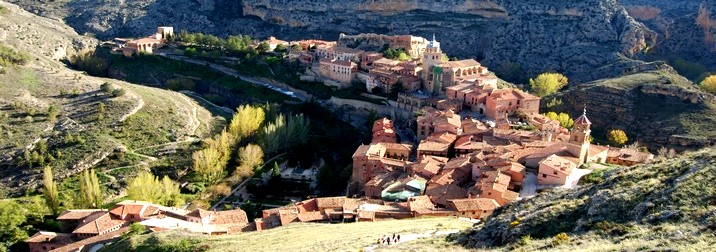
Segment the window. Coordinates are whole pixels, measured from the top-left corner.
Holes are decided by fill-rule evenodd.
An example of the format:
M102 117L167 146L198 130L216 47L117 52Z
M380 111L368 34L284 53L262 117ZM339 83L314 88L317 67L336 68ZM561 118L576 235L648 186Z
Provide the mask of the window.
M553 172L555 176L556 175L559 173L556 171Z
M542 174L542 177L545 178L548 176L546 174Z

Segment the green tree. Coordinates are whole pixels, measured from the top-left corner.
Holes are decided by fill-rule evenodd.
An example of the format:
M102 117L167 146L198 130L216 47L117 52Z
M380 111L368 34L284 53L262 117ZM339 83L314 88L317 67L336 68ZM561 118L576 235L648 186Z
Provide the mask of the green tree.
M264 41L259 44L256 49L259 53L264 53L269 51L270 49L270 45L266 42Z
M98 178L94 170L85 169L80 175L79 180L79 190L78 194L74 198L74 206L81 208L100 208L102 205L102 192L99 183Z
M389 93L389 98L393 100L397 100L398 94L405 91L405 88L403 83L402 80L398 80L395 84L391 86Z
M87 52L83 54L78 54L72 57L71 63L78 69L86 72L91 75L96 76L106 76L106 71L109 66L109 61L106 60L95 55L94 52Z
M705 91L716 95L716 75L711 75L703 80L700 84L701 88Z
M22 241L28 238L27 232L22 228L22 224L26 222L27 218L25 214L26 210L18 203L12 200L0 200L0 241L4 242L5 244L0 243L0 250L4 248L8 245L14 244Z
M229 133L240 138L244 138L252 134L258 130L263 123L265 118L265 112L262 107L247 105L243 105L238 107L236 112L229 125Z
M166 176L160 180L155 176L148 172L143 172L130 181L127 188L127 192L130 199L136 200L147 201L162 205L173 206L179 206L184 203L180 196L179 185Z
M53 215L57 215L59 212L59 194L58 190L57 185L54 181L54 178L51 166L45 166L43 173L43 193L47 206L52 212Z
M561 74L557 73L544 73L531 80L530 78L530 86L534 94L538 96L543 97L554 93L568 84L568 78Z
M193 160L193 164L192 169L198 174L202 182L212 183L216 181L224 176L224 168L221 164L221 154L216 149L212 148L206 148L201 150L194 152L192 156Z
M565 127L563 128L571 129L573 126L574 122L573 120L568 114L564 113L560 113L558 114L554 112L549 112L543 115L553 120L560 122L560 126Z
M240 165L250 167L254 169L259 166L263 164L264 153L260 146L253 144L248 144L248 145L239 149L238 153L238 157Z
M607 137L608 141L612 144L618 146L622 146L628 141L628 137L624 131L619 129L615 129L608 132Z

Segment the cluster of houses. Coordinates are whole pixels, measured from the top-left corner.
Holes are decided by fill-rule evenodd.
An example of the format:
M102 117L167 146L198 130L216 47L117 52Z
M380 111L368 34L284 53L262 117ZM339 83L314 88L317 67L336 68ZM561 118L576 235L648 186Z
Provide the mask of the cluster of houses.
M164 46L169 38L174 36L174 31L173 27L167 26L161 26L157 28L157 32L149 36L137 39L119 38L115 38L110 41L103 42L102 45L111 49L111 53L124 55L126 57L131 57L138 54L153 54L158 49Z
M425 99L435 95L444 95L450 86L461 85L488 86L496 86L498 79L479 63L472 59L449 61L440 48L440 44L433 35L432 40L409 35L399 35L393 36L373 34L362 34L350 36L341 33L339 42L310 40L290 42L302 46L303 51L291 51L288 58L297 59L316 70L315 72L325 84L341 88L349 87L356 83L363 83L368 91L390 92L394 90L394 86L400 84L403 88L397 89L406 94L412 94L416 97L427 96L419 99ZM404 59L395 59L385 58L383 53L375 51L365 51L358 49L354 49L355 45L367 46L371 48L394 49L406 54Z
M410 202L414 200L424 201L431 213L480 218L487 216L490 211L482 207L493 209L518 199L528 170L534 171L536 178L536 186L561 186L576 182L579 177L574 171L583 164L592 162L622 165L631 165L649 162L653 158L653 154L627 149L611 148L590 143L591 124L585 112L574 121L573 130L562 128L558 122L537 113L529 113L517 108L534 130L524 130L509 123L490 126L469 117L463 117L451 110L441 110L425 106L423 114L417 118L417 135L420 140L415 151L416 155L411 160L413 147L410 143L400 143L391 132L395 131L390 120L384 118L376 121L373 128L373 140L371 144L359 146L353 156L353 168L352 181L361 185L367 198L389 201ZM457 205L474 207L474 214L459 212ZM524 99L531 101L533 97L525 95L516 99L524 106Z
M124 233L129 232L129 224L138 223L153 231L180 229L192 232L210 235L225 234L256 230L255 223L250 223L245 212L239 209L224 211L209 211L198 209L191 211L163 206L142 201L127 200L116 204L113 209L87 209L67 210L58 216L57 220L61 225L61 233L41 231L35 234L27 240L30 252L61 251L88 251L99 244L103 244L118 238Z

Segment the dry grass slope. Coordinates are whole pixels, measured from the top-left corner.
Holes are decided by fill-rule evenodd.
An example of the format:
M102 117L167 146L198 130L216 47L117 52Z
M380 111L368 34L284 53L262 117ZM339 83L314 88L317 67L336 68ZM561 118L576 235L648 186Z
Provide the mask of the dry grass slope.
M175 231L157 233L133 237L110 246L103 251L158 251L168 243L181 243L182 240L186 240L195 247L210 251L359 251L366 247L373 245L382 235L401 234L422 234L427 231L460 230L471 226L471 223L453 218L422 218L411 220L396 220L339 224L327 224L297 223L274 229L258 232L251 232L232 235L210 237ZM422 242L422 239L405 243ZM386 249L400 248L400 246L394 246ZM428 247L422 250L435 250Z

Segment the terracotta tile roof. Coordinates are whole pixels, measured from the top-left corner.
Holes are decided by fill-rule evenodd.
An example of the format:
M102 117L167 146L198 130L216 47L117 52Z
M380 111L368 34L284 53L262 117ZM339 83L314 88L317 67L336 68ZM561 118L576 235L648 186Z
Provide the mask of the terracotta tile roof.
M296 210L282 209L278 211L278 216L281 223L281 225L287 225L290 223L298 221L298 217L299 213Z
M342 208L344 203L345 203L346 197L325 197L323 198L316 198L317 205L319 209L326 208Z
M307 222L322 221L329 220L329 217L324 214L320 212L307 212L305 213L299 213L297 217L299 221L303 222Z
M479 181L479 186L480 184L481 191L487 191L490 189L501 192L507 191L511 178L509 175L499 171L490 171L482 173L482 177Z
M351 212L357 210L360 206L360 205L365 203L365 200L359 199L350 198L346 198L343 207L344 211L349 211Z
M512 191L508 190L502 193L502 198L508 201L514 201L519 197L519 193Z
M444 170L453 169L464 169L471 170L471 168L470 157L466 156L462 157L455 158L449 161L443 168Z
M574 120L574 125L578 125L581 124L586 125L590 125L592 124L588 118L587 119L586 113L586 109L584 113L581 116Z
M103 233L115 227L123 225L126 222L120 219L114 218L107 212L103 212L95 214L88 217L85 222L73 231L74 234L98 234Z
M201 209L195 209L195 210L187 214L187 216L195 217L203 219L211 216L214 212Z
M424 195L420 196L410 197L408 200L408 205L410 210L412 211L416 211L435 208L434 205L430 199L428 195Z
M441 185L430 188L428 188L425 194L430 197L431 201L437 204L443 205L447 205L447 200L453 199L457 199L466 198L467 194L467 190L452 184L446 185Z
M446 164L449 160L449 158L445 157L441 157L429 155L424 155L422 161L421 159L421 163L425 163L430 162L438 164L439 165L443 164L442 165Z
M92 247L87 245L102 243L106 243L113 240L117 239L123 234L129 231L129 227L123 227L118 230L101 235L95 236L75 242L51 251L52 252L64 252L77 251L81 251L82 248L87 247Z
M377 144L372 144L370 145L362 145L358 147L356 151L353 155L352 158L363 157L382 157L381 155L385 152L385 147L381 145Z
M430 135L425 140L437 142L450 144L454 143L457 139L457 135L447 132L437 132Z
M25 241L28 243L43 243L64 244L69 244L75 241L72 234L41 231L36 233Z
M418 148L419 151L424 151L441 152L448 151L450 144L448 143L444 143L425 140L422 140L419 145Z
M60 220L76 220L78 221L84 219L89 216L96 213L100 212L104 212L104 210L98 209L81 209L77 210L66 210L55 219Z
M442 67L459 68L470 67L477 67L482 66L476 60L472 59L465 59L467 60L449 61L439 65Z
M234 210L218 211L212 214L210 224L246 224L249 222L246 214L243 210L239 209Z
M309 199L307 200L306 200L296 203L296 207L297 209L300 213L307 212L318 211L318 205L317 207L316 199Z
M387 143L383 142L377 144L384 146L386 150L395 150L408 151L412 150L412 146L408 144L392 143Z
M540 98L534 95L518 90L513 89L513 91L514 95L521 99L526 100L539 100Z
M499 204L493 199L485 198L474 198L470 199L457 199L449 200L451 206L453 210L461 212L472 211L492 211L498 208Z
M442 168L442 167L434 162L427 162L423 163L413 164L413 167L414 171L425 171L432 174L438 174Z
M120 204L122 205L117 205L109 212L121 218L125 218L123 217L130 214L137 216L139 216L146 205L128 204Z
M565 175L565 176L571 174L572 170L576 168L576 164L566 159L556 155L552 155L538 163L541 165L543 164L548 166L551 167L555 168L556 171Z

